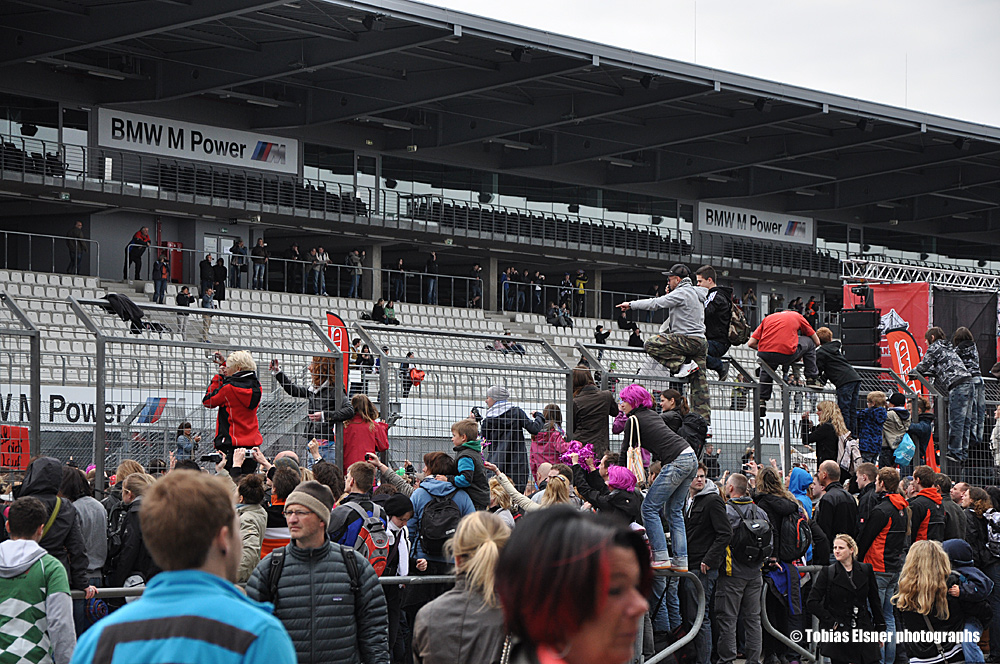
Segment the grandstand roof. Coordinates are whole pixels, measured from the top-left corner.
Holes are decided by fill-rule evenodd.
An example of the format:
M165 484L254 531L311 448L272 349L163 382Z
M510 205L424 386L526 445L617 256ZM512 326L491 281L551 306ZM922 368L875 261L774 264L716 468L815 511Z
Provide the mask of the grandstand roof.
M215 0L211 2L72 0L23 0L0 4L0 56L5 90L31 96L215 122L261 129L311 142L416 156L425 161L468 166L560 182L690 200L705 200L812 216L826 223L864 225L866 242L919 251L929 249L924 238L936 238L934 251L955 256L1000 257L996 236L1000 198L1000 129L729 73L404 0ZM820 235L843 237L845 231L821 224Z

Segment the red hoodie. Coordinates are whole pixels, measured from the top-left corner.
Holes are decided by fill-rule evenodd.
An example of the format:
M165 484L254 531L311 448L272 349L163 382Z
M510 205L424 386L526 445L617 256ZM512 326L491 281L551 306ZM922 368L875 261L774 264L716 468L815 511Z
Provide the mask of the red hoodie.
M931 487L923 489L909 501L912 513L911 542L930 539L931 540L942 541L944 534L945 514L940 493L936 487Z
M215 441L216 446L225 445L248 448L261 445L262 441L257 415L257 410L261 397L261 387L258 379L253 371L242 371L228 377L217 373L213 378L203 399L203 405L208 408L219 407Z

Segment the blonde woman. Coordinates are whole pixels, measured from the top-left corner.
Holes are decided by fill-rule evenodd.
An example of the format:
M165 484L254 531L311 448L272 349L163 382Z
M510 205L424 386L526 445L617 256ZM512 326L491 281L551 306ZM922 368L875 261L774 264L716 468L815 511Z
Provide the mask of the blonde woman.
M926 635L926 639L913 639L907 643L906 648L911 661L923 664L939 664L964 661L962 644L956 641L955 635L963 630L965 619L958 597L949 593L948 577L951 572L950 560L939 542L932 540L922 540L914 543L909 550L900 574L898 589L892 600L899 612L903 628L908 631Z
M279 360L273 358L270 363L270 370L275 380L288 395L297 398L308 399L308 423L305 433L307 438L318 442L319 459L314 459L311 454L307 459L307 466L312 467L310 461L326 460L334 463L333 443L335 423L349 420L355 413L348 402L340 409L336 409L336 398L338 389L334 382L336 361L333 357L321 356L314 356L308 367L311 378L309 387L303 387L296 384L280 370ZM344 389L338 388L342 394Z
M513 513L513 504L510 496L504 489L497 478L495 477L489 479L489 491L490 497L488 511L498 516L506 523L508 527L513 528L515 524Z
M564 476L560 474L549 477L544 491L541 500L537 503L518 491L507 476L503 474L495 464L488 462L484 462L485 468L495 473L495 479L512 500L515 505L525 513L534 511L557 504L571 503L571 489L569 480Z
M498 515L479 511L466 516L459 524L453 539L446 544L446 552L454 557L457 580L454 588L421 608L416 617L412 645L415 661L419 664L475 664L499 662L506 634L501 608L494 589L495 567L501 551L509 538L511 530Z
M840 439L847 437L850 433L845 423L840 409L834 401L820 401L816 407L818 422L814 427L809 419L809 411L802 412L802 436L803 444L814 446L817 457L817 464L827 460L839 461L837 457Z
M877 631L884 632L886 627L883 615L876 577L872 565L857 560L858 549L854 539L847 534L839 534L834 538L833 551L835 562L822 570L817 577L809 596L807 606L810 611L819 618L821 629L846 633L838 639L830 639L821 645L821 653L830 658L833 664L874 664L882 660L878 642L853 641L852 630Z
M225 359L220 352L215 353L214 360L219 367L209 386L203 399L203 405L207 408L219 408L214 445L227 459L226 471L232 469L232 454L235 448L258 448L262 443L257 413L262 394L260 383L256 374L256 363L248 351L234 351ZM251 474L257 470L257 461L249 454L242 465L242 474Z
M344 426L344 449L343 454L344 468L349 468L354 462L365 461L366 454L371 453L377 454L388 449L388 440L387 436L388 426L385 422L377 421L379 417L379 412L367 396L363 394L355 394L350 401L354 413L352 418Z

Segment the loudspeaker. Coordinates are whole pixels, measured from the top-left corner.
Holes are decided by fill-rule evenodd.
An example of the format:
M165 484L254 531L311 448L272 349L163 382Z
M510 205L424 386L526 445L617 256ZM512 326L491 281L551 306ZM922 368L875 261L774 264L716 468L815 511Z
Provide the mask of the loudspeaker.
M878 328L880 322L880 310L863 310L859 311L849 310L844 310L841 314L841 325L843 333L848 329Z
M878 365L880 358L880 349L878 345L860 344L855 345L843 345L842 350L847 361L853 365Z
M878 344L881 336L878 329L873 326L868 328L843 328L841 332L842 343L846 345L857 344Z

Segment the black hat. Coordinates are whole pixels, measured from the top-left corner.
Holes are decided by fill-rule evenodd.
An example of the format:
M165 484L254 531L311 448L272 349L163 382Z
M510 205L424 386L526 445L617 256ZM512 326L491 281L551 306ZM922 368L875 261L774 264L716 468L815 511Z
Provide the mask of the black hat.
M390 495L384 504L383 507L388 517L401 517L414 511L414 507L410 498L400 493Z
M689 269L686 265L679 263L672 265L667 274L671 276L676 276L682 278L689 278L691 274Z

